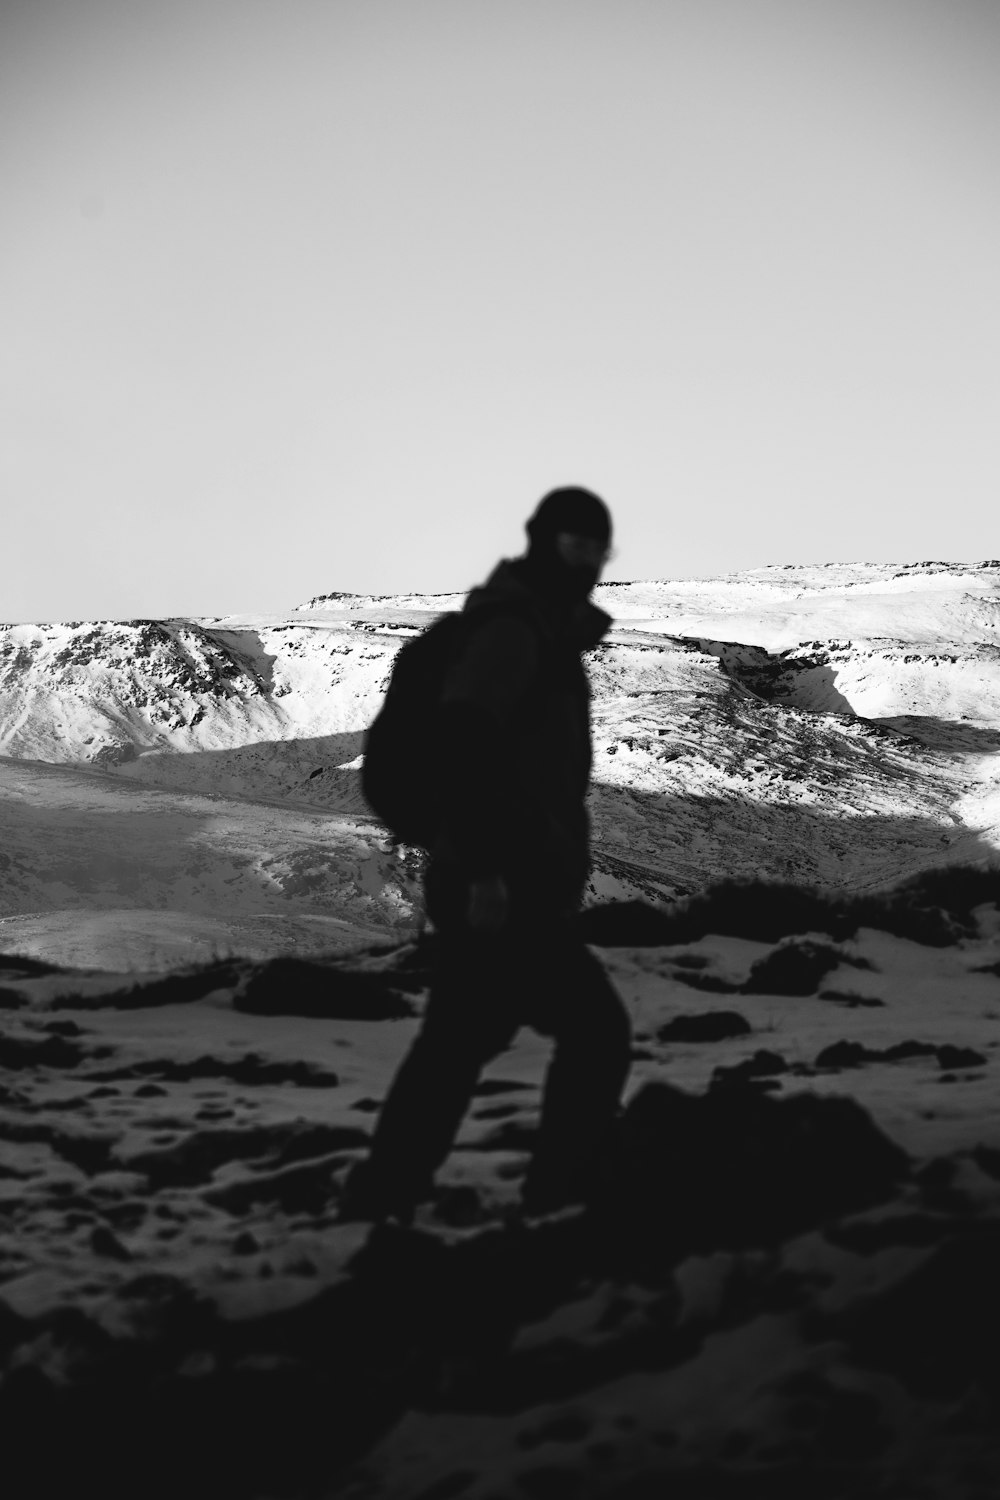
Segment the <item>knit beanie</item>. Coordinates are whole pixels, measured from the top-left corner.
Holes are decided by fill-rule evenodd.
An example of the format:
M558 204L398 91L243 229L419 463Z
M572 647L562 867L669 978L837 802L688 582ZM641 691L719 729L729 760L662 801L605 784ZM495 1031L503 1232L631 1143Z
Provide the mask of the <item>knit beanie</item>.
M610 514L602 500L593 492L577 487L566 487L553 490L542 499L526 527L532 546L546 546L560 533L568 533L593 538L607 545L610 541L612 528Z

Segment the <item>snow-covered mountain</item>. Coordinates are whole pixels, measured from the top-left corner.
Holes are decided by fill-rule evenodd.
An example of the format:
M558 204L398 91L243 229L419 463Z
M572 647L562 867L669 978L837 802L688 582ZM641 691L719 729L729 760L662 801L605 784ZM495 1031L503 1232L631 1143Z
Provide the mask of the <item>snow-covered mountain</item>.
M0 947L61 953L77 962L146 961L214 947L259 952L338 945L413 921L414 871L401 863L360 797L358 770L364 728L376 712L398 645L439 611L460 606L462 595L371 596L336 593L312 599L286 616L0 626ZM669 897L722 874L758 874L860 889L886 884L933 864L990 860L1000 843L1000 561L978 563L844 564L772 567L717 578L602 585L596 599L616 619L614 631L591 656L595 733L593 895Z

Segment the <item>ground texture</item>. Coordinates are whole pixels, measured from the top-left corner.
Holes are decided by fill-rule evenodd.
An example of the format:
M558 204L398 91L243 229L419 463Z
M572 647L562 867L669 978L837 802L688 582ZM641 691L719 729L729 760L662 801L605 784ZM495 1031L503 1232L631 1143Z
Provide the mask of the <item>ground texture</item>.
M410 1228L337 1223L340 1181L363 1147L392 1069L417 1025L427 978L427 950L410 943L321 960L226 961L165 975L80 973L7 957L0 979L0 1215L0 1401L6 1494L48 1496L89 1488L110 1496L340 1496L389 1500L654 1497L994 1498L1000 1487L1000 1163L998 898L987 873L952 874L864 910L773 887L725 888L665 917L635 907L591 914L591 935L634 1016L636 1056L611 1172L586 1212L526 1223L515 1209L534 1129L548 1044L528 1032L489 1069L438 1190Z

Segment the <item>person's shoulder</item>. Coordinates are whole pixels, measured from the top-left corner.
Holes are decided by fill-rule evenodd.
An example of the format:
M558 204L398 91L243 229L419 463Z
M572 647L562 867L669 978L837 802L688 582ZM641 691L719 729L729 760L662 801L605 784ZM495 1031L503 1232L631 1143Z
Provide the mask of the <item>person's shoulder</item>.
M545 634L551 630L544 608L521 575L517 560L505 560L499 563L484 583L470 591L462 611L468 633L479 635L485 631L493 635L508 629L519 635L529 632Z

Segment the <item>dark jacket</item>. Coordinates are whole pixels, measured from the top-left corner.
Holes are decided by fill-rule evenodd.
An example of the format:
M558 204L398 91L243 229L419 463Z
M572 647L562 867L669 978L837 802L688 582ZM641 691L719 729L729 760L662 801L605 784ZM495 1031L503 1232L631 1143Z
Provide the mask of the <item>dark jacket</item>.
M589 832L585 801L591 767L589 685L580 653L596 645L612 623L610 617L587 601L570 606L542 593L523 559L501 562L484 585L470 592L465 607L471 628L465 647L448 676L443 697L446 763L444 819L435 859L468 876L500 874L531 902L564 907L579 903L589 870Z

